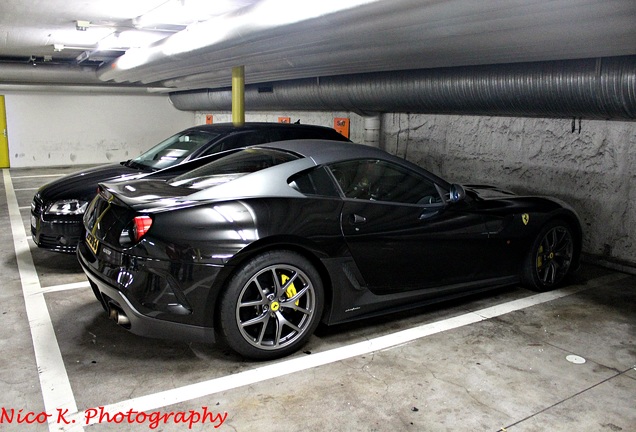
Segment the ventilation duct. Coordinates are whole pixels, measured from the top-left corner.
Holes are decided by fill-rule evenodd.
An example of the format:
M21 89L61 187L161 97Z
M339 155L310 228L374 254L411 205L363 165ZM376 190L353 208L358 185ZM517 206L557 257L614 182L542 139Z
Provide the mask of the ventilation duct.
M97 78L94 68L77 66L70 64L54 64L40 63L36 64L26 63L0 63L0 91L19 91L44 92L48 91L63 92L102 93L127 94L145 94L154 93L158 94L167 89L133 85L126 85L105 83Z
M249 85L245 91L245 105L247 110L316 110L364 112L399 112L507 116L559 117L564 118L576 117L632 120L636 118L636 56L464 67L374 73L285 81L267 85L267 91L262 91L263 85ZM170 98L176 109L190 111L231 110L231 89L171 93Z

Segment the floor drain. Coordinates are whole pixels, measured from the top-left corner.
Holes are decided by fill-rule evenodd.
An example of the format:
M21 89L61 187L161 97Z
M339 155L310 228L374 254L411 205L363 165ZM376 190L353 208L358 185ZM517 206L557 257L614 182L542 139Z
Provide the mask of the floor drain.
M568 355L567 357L566 355L566 360L572 363L577 364L583 364L587 361L584 358L576 355Z

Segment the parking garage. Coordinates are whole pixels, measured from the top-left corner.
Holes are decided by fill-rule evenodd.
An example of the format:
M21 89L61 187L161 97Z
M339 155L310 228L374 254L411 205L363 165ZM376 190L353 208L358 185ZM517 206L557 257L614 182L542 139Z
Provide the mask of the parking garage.
M510 6L507 2L454 2L362 1L344 8L326 1L330 9L307 8L306 14L272 14L278 2L231 1L224 12L197 10L199 18L151 25L158 39L146 47L122 46L100 51L97 45L63 38L66 30L105 39L171 2L147 0L127 11L110 2L95 2L85 10L67 2L34 14L24 2L7 2L1 22L5 42L0 45L0 94L4 116L2 220L2 352L2 430L190 430L287 431L308 430L627 431L635 429L636 351L635 168L636 164L636 8L631 1L530 2ZM452 300L334 326L319 326L300 351L281 359L257 362L235 354L227 346L136 336L107 318L74 254L53 252L36 246L31 237L31 203L40 186L84 168L129 160L176 132L195 125L244 122L314 124L337 129L354 142L377 147L459 184L495 184L523 195L550 195L570 204L580 217L583 233L581 266L561 287L540 294L515 284ZM30 41L31 26L45 29L45 37Z

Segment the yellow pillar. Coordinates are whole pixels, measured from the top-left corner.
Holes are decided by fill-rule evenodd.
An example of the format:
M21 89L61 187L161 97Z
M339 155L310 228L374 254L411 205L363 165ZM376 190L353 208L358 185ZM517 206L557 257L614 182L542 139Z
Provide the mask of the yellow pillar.
M8 141L7 125L6 120L5 99L3 95L0 95L0 168L10 168L9 154Z
M232 68L232 122L237 126L245 123L245 108L244 103L245 85L244 66L238 66Z

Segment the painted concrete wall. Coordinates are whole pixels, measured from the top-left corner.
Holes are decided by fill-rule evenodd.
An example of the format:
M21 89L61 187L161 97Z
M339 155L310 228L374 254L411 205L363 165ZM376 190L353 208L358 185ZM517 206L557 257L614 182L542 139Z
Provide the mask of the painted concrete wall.
M134 157L163 139L187 127L194 125L194 113L176 110L170 103L167 96L145 95L118 95L63 93L17 93L5 93L10 162L11 167L63 166L117 162Z

